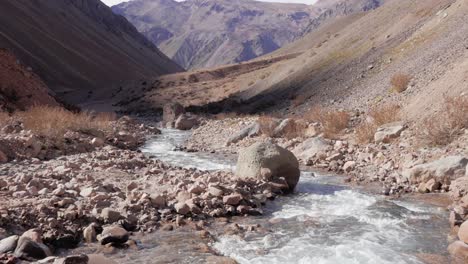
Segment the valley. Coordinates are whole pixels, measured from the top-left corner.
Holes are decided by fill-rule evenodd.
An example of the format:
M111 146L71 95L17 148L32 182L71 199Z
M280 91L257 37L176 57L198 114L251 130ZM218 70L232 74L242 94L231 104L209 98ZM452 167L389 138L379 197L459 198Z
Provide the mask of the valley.
M135 0L108 7L98 0L6 1L0 5L4 26L0 27L0 254L0 263L381 263L468 263L468 48L468 3L463 0L384 0L320 0L314 5L259 2L250 0L222 1ZM51 14L46 20L38 13Z

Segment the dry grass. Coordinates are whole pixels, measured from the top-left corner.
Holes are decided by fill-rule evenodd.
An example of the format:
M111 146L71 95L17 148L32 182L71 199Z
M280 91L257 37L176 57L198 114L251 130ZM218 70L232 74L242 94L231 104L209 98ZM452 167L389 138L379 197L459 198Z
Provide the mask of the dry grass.
M30 130L39 135L43 136L61 138L68 130L75 131L84 131L92 129L102 130L110 128L110 122L114 120L117 117L113 114L106 114L108 113L94 115L88 112L74 113L59 107L37 106L29 109L23 112L17 112L14 116L18 118L23 122L25 129Z
M307 128L307 124L294 119L295 118L290 118L291 121L282 129L281 133L277 133L275 130L278 126L281 123L279 119L269 116L260 116L258 120L260 127L260 132L265 135L271 137L281 137L285 138L290 139L298 138L303 136Z
M445 105L443 111L436 114L423 120L422 124L418 132L419 141L424 145L435 146L443 146L452 142L460 134L462 130L468 128L468 97L455 97L445 98Z
M320 123L322 127L322 131L325 137L330 138L336 138L343 130L347 128L350 120L350 115L345 111L333 110L327 109L320 107L314 107L308 111L304 116L306 120Z
M372 142L374 139L375 132L376 132L378 127L382 125L398 121L400 120L400 106L396 104L386 104L388 105L375 106L371 108L368 112L368 117L360 124L356 127L355 132L356 139L358 143L364 144Z
M258 122L260 125L260 132L265 135L271 137L275 136L274 135L274 131L278 124L278 120L272 117L263 115L265 116L259 116Z
M0 112L0 126L3 126L7 124L10 119L10 114L6 112Z
M407 89L410 82L411 78L409 75L399 73L401 74L395 74L391 79L392 90L398 93L402 93L403 92Z
M390 123L400 120L400 106L397 104L385 104L387 105L376 106L372 107L369 111L368 115L372 120L372 122L378 126L379 126Z

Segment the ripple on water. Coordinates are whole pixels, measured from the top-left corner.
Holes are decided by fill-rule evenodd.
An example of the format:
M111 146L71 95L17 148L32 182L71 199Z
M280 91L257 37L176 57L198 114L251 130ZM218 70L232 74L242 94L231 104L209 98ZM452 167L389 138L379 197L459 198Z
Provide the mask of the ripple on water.
M244 239L234 236L223 236L212 246L218 251L237 260L241 263L303 263L332 264L399 263L403 264L422 263L414 255L418 253L444 253L446 246L446 231L445 218L441 211L427 208L420 208L412 204L409 209L404 206L369 195L338 186L324 184L317 180L310 177L303 177L294 196L279 198L270 205L267 210L272 217L286 219L273 227L273 233L263 237L250 236ZM317 223L312 225L307 222L312 220Z

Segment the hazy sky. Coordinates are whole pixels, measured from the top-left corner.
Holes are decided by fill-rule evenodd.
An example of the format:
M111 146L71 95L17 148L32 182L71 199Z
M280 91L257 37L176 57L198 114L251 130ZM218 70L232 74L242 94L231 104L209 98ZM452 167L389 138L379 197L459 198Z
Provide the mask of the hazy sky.
M312 4L316 2L318 0L261 0L259 1L270 2L277 2L294 3L301 3ZM102 1L108 5L110 6L123 2L128 0L100 0Z

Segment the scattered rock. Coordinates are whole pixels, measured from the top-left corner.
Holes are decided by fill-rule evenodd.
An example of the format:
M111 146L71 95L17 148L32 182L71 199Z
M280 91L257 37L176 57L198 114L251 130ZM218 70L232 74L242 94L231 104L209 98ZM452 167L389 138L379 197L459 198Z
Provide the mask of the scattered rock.
M95 228L96 224L93 223L91 224L83 230L83 237L85 242L88 243L92 243L96 241L96 232Z
M355 166L356 166L356 162L354 161L347 161L343 166L343 171L347 173L352 172L350 171L354 170Z
M254 122L254 123L248 126L243 129L238 133L234 135L227 140L226 145L229 146L230 144L234 144L242 140L247 137L252 137L256 136L260 134L260 125L258 122Z
M459 263L467 263L468 261L468 245L461 241L456 241L454 242L448 246L448 250L451 255L462 262ZM456 263L458 262L453 262Z
M458 232L458 236L461 241L468 244L468 221L465 221L460 227L459 231Z
M223 199L223 203L228 205L232 205L234 206L238 205L243 198L242 195L238 194L231 194L233 195L224 196Z
M177 213L180 214L185 215L189 213L190 211L190 207L184 202L180 202L176 204L175 203L174 207Z
M101 213L101 217L105 222L110 223L114 223L121 219L122 216L121 215L118 211L115 211L109 208L104 208Z
M50 250L43 244L38 243L32 240L28 237L22 237L24 236L20 237L18 241L17 246L14 252L15 257L26 260L36 260L43 259L51 255Z
M460 156L452 156L437 160L429 163L418 165L409 170L405 170L402 174L414 184L425 183L432 179L433 179L437 182L443 184L450 185L451 181L463 176L465 173L465 169L468 162L468 159Z
M119 226L114 225L112 226L104 227L102 234L101 234L98 238L102 245L105 245L109 243L124 244L122 243L128 242L127 241L129 237L128 233L126 230Z
M400 122L395 122L397 123L392 123L384 125L378 128L376 134L375 132L374 139L375 143L390 143L391 140L399 137L404 130L405 129L405 125Z
M320 137L313 137L315 138L310 138L299 144L293 151L293 152L298 158L302 160L307 164L309 164L312 159L323 153L326 153L331 147L329 143L327 141Z

